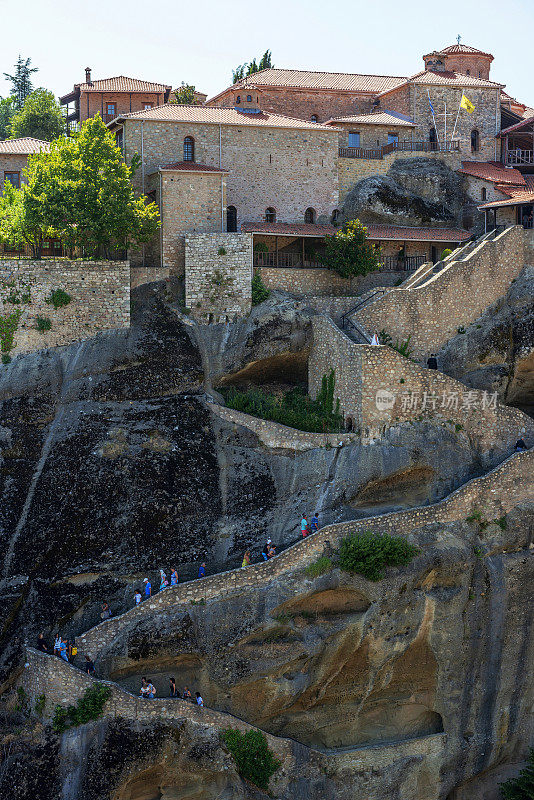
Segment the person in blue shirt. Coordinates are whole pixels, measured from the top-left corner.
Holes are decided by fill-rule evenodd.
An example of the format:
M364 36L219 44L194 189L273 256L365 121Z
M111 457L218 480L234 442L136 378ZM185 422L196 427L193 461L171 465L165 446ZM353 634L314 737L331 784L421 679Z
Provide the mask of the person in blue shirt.
M206 572L206 565L203 561L199 568L198 577L198 578L202 578L205 576Z
M151 584L147 578L144 579L145 589L145 597L148 599L151 595Z
M172 569L171 574L171 586L174 586L178 584L178 575L176 569Z
M311 533L315 533L319 530L319 525L318 512L316 512L312 518L310 528L311 526Z
M60 654L61 658L68 662L67 645L66 641L62 639L61 641L60 648Z

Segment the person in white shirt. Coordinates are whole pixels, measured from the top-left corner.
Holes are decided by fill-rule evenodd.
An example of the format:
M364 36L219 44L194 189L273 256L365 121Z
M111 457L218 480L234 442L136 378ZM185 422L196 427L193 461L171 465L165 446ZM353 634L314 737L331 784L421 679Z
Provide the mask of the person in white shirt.
M140 604L141 600L141 595L139 591L137 591L134 596L136 606Z

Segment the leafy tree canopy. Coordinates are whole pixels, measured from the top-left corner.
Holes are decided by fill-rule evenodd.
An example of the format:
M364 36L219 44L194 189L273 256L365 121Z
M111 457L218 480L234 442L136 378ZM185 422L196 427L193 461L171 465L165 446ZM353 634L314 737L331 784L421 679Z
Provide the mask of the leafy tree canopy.
M334 235L325 237L325 249L323 253L319 254L319 258L326 267L334 270L343 277L348 278L358 275L364 275L379 268L379 248L367 242L367 228L357 219L345 224L341 230L337 231Z
M10 130L10 126L11 120L15 112L15 104L13 98L9 97L4 99L0 98L0 142L8 138Z
M170 99L169 103L174 103L190 105L200 105L200 101L195 97L196 87L192 85L182 82L180 87L174 92L174 99Z
M156 205L135 197L131 178L139 163L139 157L134 158L131 168L126 165L112 135L99 116L85 121L79 133L71 138L61 137L52 142L50 152L30 155L25 173L27 182L19 189L9 187L0 200L0 231L2 236L10 242L24 241L31 245L36 258L40 257L43 239L53 235L59 237L68 247L78 248L90 256L107 257L113 247L126 248L133 242L145 242L151 240L159 227L159 213Z
M249 63L245 63L236 67L236 69L232 70L232 83L236 83L244 78L261 70L273 67L272 60L272 55L270 50L266 50L258 64L255 58Z
M510 780L500 785L500 789L503 800L534 800L534 749L531 748L527 765L519 774L516 778Z
M31 67L31 58L24 59L19 55L13 75L4 72L4 77L11 82L12 86L10 93L11 97L13 98L18 109L22 108L27 97L33 90L33 85L31 81L31 75L39 70L37 67Z
M21 110L14 114L11 120L10 129L10 139L25 137L31 137L47 141L51 141L61 135L65 129L65 120L53 93L44 89L37 89L27 97Z

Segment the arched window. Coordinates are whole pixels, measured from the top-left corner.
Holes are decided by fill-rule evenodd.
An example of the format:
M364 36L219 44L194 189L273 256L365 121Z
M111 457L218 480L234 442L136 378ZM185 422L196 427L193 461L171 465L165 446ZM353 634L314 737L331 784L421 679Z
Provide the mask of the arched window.
M318 116L315 114L314 113L311 117L311 122L316 123L318 122Z
M315 212L313 208L310 207L306 209L304 216L304 222L307 224L313 224L315 221Z
M338 224L340 213L338 209L334 209L331 216L331 224L335 225Z
M274 208L270 207L266 209L265 214L265 222L270 223L274 223L276 220L276 212Z
M478 152L480 148L480 138L479 133L477 129L473 129L471 132L471 148L472 152Z
M481 198L482 200L486 200L487 198L487 190L484 186L481 190Z
M252 97L251 95L247 95L247 102L252 102Z
M241 103L241 99L240 95L237 95L236 100L236 105L240 104Z
M189 161L194 162L194 139L188 136L184 138L183 151L183 161Z
M235 206L227 206L227 232L237 232L237 210Z
M466 72L467 75L470 75L470 69L467 69Z

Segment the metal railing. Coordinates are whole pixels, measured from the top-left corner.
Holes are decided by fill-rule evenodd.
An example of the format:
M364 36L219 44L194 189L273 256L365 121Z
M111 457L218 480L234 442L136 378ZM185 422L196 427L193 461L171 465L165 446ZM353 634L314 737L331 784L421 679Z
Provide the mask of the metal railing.
M404 152L448 152L460 150L460 142L457 140L441 145L437 142L421 141L399 141L390 143L376 148L348 147L339 147L339 157L344 158L352 158L381 160L385 156L395 151Z

